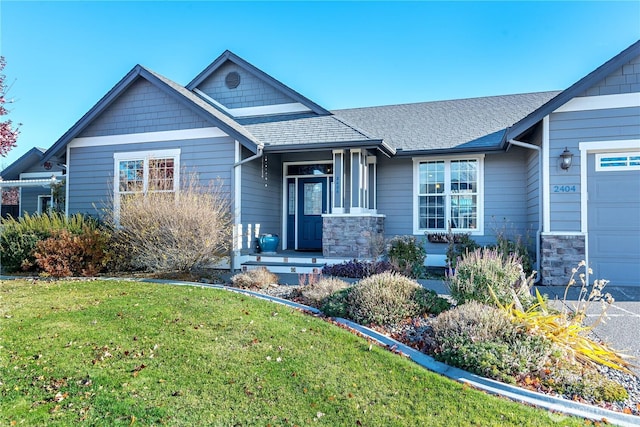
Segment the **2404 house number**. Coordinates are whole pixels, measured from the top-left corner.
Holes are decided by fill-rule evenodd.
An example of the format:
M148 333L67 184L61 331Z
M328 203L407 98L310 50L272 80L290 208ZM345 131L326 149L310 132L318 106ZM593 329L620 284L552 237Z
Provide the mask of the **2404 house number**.
M553 185L553 193L575 193L577 190L576 185Z

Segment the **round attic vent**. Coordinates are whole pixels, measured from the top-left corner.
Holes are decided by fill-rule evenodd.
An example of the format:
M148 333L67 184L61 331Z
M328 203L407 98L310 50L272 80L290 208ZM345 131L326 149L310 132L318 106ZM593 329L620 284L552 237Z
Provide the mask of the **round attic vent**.
M232 89L233 89L239 86L240 82L240 76L237 72L233 71L227 74L225 78L225 84L227 88Z

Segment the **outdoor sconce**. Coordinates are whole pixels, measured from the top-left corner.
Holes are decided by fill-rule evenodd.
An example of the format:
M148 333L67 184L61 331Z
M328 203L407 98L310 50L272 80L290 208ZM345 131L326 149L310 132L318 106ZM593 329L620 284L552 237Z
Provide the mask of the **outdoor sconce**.
M560 154L561 163L560 165L563 170L567 170L571 167L573 154L569 151L567 147L565 147L565 150Z

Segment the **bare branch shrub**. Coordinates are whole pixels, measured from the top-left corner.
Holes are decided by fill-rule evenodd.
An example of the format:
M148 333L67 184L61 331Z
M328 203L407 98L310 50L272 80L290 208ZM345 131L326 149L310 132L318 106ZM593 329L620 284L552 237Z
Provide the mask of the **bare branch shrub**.
M273 285L278 285L278 277L273 273L263 267L236 274L231 278L232 286L244 289L265 289Z
M309 284L301 288L301 294L303 299L306 304L318 308L320 308L325 300L330 296L335 293L351 286L348 282L333 277L321 278L317 281Z
M127 248L130 252L129 261L132 268L158 272L180 271L184 272L216 262L228 254L231 242L231 212L228 193L224 192L220 181L205 186L201 185L196 173L182 173L181 180L182 184L178 193L168 192L153 192L129 194L121 198L119 211L114 219L116 238L121 247Z

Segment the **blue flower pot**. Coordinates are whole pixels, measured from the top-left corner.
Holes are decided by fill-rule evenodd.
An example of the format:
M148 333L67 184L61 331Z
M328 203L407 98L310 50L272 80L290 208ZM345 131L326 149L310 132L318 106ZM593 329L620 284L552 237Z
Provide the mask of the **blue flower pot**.
M279 239L278 235L272 234L264 234L259 237L258 241L261 253L275 253L279 244Z

